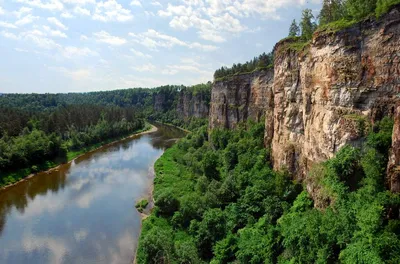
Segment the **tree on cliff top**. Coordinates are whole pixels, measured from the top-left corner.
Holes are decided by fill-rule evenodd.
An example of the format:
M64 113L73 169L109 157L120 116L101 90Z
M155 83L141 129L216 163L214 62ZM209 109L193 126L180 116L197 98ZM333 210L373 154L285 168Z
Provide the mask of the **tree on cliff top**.
M345 17L345 12L342 0L324 0L323 2L323 6L320 13L318 17L319 19L320 25L328 24L328 23L336 21L341 19Z
M312 20L315 20L314 16L311 9L304 9L302 13L302 18L300 23L301 31L301 37L305 40L309 40L312 38L312 34L313 34L317 26L316 23Z
M300 31L300 29L298 25L297 24L296 20L294 19L292 22L292 23L289 29L289 37L295 37L299 35Z
M377 0L346 0L345 3L345 7L347 12L350 17L357 20L365 17L374 12L376 8Z

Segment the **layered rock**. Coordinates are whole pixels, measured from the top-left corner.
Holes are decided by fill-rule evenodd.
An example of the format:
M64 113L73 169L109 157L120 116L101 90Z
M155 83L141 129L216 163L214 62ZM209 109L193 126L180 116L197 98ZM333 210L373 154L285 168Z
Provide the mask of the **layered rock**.
M288 39L276 44L275 50L274 75L271 71L263 75L256 73L235 77L226 81L215 82L212 92L210 116L210 128L218 127L233 128L239 122L251 118L257 120L262 115L266 116L265 144L272 147L272 156L275 169L287 169L301 180L314 163L318 163L330 158L345 144L361 145L366 128L384 116L393 114L400 87L400 8L396 7L378 21L371 19L337 32L317 32L311 43L302 49Z
M263 117L268 109L272 112L273 102L272 86L273 82L273 69L267 70L233 76L221 81L216 81L213 86L211 96L210 121L210 128L212 129L217 127L230 128L235 128L238 123L250 119L258 121Z
M185 120L191 117L202 118L207 118L209 114L210 96L209 92L202 91L196 92L183 88L185 89L171 93L167 93L161 92L153 94L153 108L155 112L161 112L176 111L177 117L178 118Z
M209 95L202 92L197 93L185 91L181 91L178 98L177 108L176 108L178 116L184 119L187 119L191 117L200 118L207 118L209 114L209 106L210 100Z
M389 188L392 192L399 193L400 191L400 104L398 104L395 115L394 122L394 127L392 139L392 148L390 152L388 170L387 169L388 181Z

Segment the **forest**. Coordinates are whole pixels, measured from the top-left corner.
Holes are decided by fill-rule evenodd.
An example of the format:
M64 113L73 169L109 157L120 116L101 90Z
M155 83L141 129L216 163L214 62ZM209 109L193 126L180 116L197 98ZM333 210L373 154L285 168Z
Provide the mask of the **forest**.
M298 48L303 48L309 43L315 31L326 30L339 30L352 25L369 17L373 16L378 18L382 15L388 12L391 7L397 4L400 4L400 0L323 0L322 9L316 18L311 9L306 9L302 11L301 21L298 23L294 19L290 25L288 37L296 41L291 46ZM243 64L239 63L235 64L231 67L224 66L214 72L214 79L217 81L235 75L273 68L273 51L268 54L264 53L257 57Z
M151 216L144 221L139 246L138 263L339 263L400 263L400 221L391 215L391 208L400 207L400 197L386 190L384 182L393 124L391 119L385 118L371 129L362 148L344 147L333 158L314 168L307 180L318 186L318 197L313 200L306 190L304 185L292 179L288 173L272 171L269 152L263 145L264 124L248 122L235 130L214 130L209 132L203 127L190 134L169 150L156 162L155 169L156 173L154 195L155 207ZM314 206L314 201L318 201L318 206Z
M97 144L104 142L145 129L145 121L137 116L136 111L132 108L124 108L113 106L79 105L66 105L50 111L34 113L28 113L18 109L0 108L0 179L0 186L11 184L32 173L52 167L60 163L68 161Z
M211 82L190 87L171 85L148 89L141 88L101 92L60 94L0 94L0 186L11 184L33 173L47 169L72 159L81 154L100 145L148 128L147 120L158 121L192 129L191 128L206 124L206 119L192 118L185 120L177 113L178 99L185 94L195 95L200 93L208 103L210 99ZM156 101L161 103L156 107Z

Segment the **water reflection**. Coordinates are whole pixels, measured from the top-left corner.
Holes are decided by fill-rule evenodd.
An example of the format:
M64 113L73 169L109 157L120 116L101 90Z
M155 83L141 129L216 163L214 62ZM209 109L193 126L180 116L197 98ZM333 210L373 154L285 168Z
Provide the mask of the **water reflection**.
M10 189L0 192L0 263L131 263L140 228L140 217L134 208L134 201L147 194L151 184L148 174L152 164L162 153L165 148L171 146L183 133L177 129L166 126L159 126L159 130L154 133L123 141L83 156L71 164L62 166L56 171L49 174L43 173Z

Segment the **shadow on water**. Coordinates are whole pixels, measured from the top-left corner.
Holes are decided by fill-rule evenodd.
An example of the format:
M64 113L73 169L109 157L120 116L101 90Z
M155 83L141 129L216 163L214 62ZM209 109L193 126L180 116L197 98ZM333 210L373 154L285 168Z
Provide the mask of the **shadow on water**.
M183 131L173 127L157 124L158 130L150 134L141 135L112 144L81 156L70 164L66 164L49 173L43 172L28 180L0 192L0 263L126 263L132 258L133 250L137 242L140 228L140 216L134 208L135 201L147 193L151 182L149 172L153 164L165 149L173 145L177 140L185 135Z

